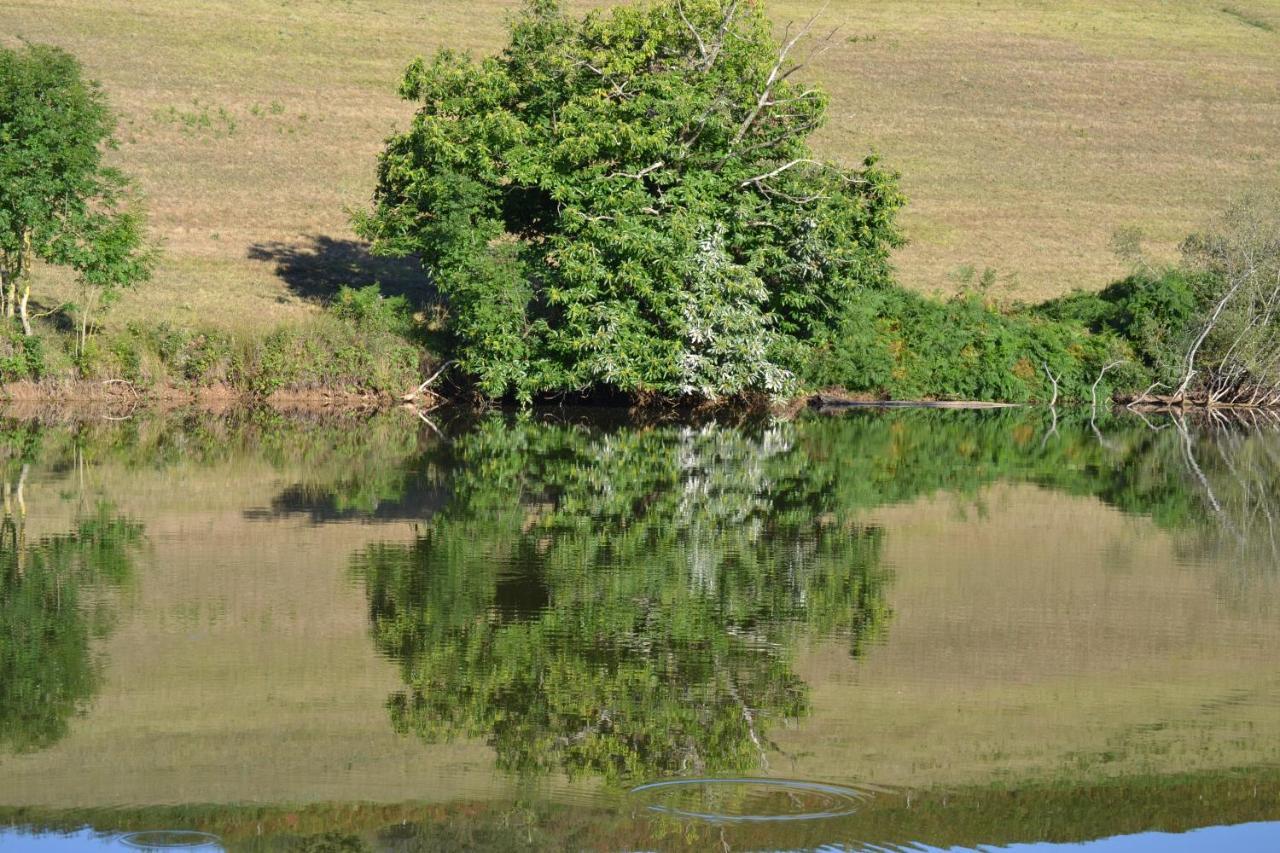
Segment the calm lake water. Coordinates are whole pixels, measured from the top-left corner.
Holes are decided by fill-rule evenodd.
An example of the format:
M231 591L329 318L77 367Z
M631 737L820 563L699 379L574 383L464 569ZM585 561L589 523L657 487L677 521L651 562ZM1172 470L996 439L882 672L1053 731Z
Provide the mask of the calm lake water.
M1280 850L1280 434L1272 426L1110 415L1099 420L1012 410L807 413L792 421L630 423L624 414L557 412L524 417L436 412L429 426L409 412L332 418L261 413L0 421L4 516L0 537L0 847L6 850L556 850L1045 849L1085 841L1098 851Z

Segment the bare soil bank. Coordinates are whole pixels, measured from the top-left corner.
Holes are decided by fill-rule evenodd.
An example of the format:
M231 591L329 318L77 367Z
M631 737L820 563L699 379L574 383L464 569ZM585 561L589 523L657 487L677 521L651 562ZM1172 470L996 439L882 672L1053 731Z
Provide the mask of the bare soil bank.
M204 410L219 411L250 405L266 405L276 409L308 411L330 409L347 411L381 409L399 402L390 395L332 389L280 390L264 396L222 385L188 388L166 385L140 387L123 380L49 382L17 382L0 385L0 402L8 412L46 413L58 409L77 409L125 412L142 407L152 410L166 410L193 406Z

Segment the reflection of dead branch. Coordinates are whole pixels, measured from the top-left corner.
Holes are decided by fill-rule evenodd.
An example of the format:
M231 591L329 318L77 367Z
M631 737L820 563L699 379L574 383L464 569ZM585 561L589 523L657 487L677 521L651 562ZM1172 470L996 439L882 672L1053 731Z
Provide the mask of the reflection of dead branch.
M1174 417L1174 423L1182 439L1183 456L1189 467L1201 484L1215 513L1221 513L1222 509L1215 496L1212 488L1196 460L1192 447L1192 442L1190 434L1186 426L1185 419L1181 416Z

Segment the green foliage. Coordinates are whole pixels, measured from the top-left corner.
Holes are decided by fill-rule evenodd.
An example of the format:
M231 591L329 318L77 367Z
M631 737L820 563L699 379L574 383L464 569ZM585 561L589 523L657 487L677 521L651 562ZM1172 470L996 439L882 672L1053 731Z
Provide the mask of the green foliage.
M113 143L114 120L97 85L85 80L76 59L58 48L29 44L18 50L0 49L0 291L6 314L12 318L16 306L21 315L25 332L31 334L27 308L31 263L36 259L75 268L86 291L107 293L147 278L154 258L144 245L140 212L128 206L129 184L122 173L102 164L103 149Z
M385 297L376 283L362 288L341 287L329 310L333 315L349 322L359 329L392 333L408 338L413 334L415 326L412 309L408 299L402 295Z
M486 396L529 399L538 394L596 389L717 397L755 393L783 395L794 389L794 360L835 326L849 305L888 281L888 250L899 242L893 218L902 201L894 176L869 159L855 170L815 161L805 137L823 122L827 98L818 88L794 82L761 5L702 0L621 7L572 20L553 0L533 0L513 23L504 53L478 61L448 50L410 65L400 86L403 97L421 104L409 130L390 138L380 160L374 211L357 219L357 228L382 253L419 256L448 303L456 359Z
M132 573L132 552L143 538L141 526L112 514L103 506L96 514L80 520L71 533L43 538L31 545L24 541L24 519L6 515L0 527L0 747L19 753L48 747L67 734L69 719L83 711L97 689L101 677L89 647L90 638L103 635L109 626L109 612L90 606L84 594L88 585L116 586L126 583Z
M1054 320L1079 324L1095 334L1112 334L1126 341L1136 361L1151 377L1150 381L1172 382L1180 367L1193 326L1200 315L1204 282L1182 269L1173 268L1154 272L1138 272L1097 292L1079 292L1044 303L1036 308L1037 314Z
M1026 311L998 312L972 294L941 302L897 288L884 288L851 307L838 328L813 354L803 376L813 386L836 386L896 399L934 398L1021 402L1050 399L1053 386L1045 371L1046 365L1060 383L1060 399L1090 400L1090 387L1104 364L1125 353L1124 345L1111 335L1092 335L1078 322L1057 320ZM1102 384L1099 394L1109 393L1109 388Z
M508 422L495 416L440 449L451 472L450 499L412 544L376 545L355 558L355 573L365 581L376 645L401 663L406 688L388 701L395 727L433 741L459 736L484 737L495 747L500 767L521 774L562 771L598 775L616 783L680 772L746 772L760 767L773 725L808 712L807 688L791 668L791 647L809 632L842 637L855 655L887 621L879 530L855 524L830 497L837 464L818 465L797 446L794 427L783 423L751 432L718 427L607 431Z
M44 346L38 338L22 336L13 327L0 327L0 382L42 379L45 373Z

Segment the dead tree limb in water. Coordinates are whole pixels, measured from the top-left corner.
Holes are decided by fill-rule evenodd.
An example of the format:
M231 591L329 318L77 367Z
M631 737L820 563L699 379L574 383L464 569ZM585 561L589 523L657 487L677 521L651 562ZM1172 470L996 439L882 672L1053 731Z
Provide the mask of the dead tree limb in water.
M429 377L413 390L402 396L403 401L408 402L422 396L432 383L442 375L447 368L456 363L453 359L443 363L436 372Z

